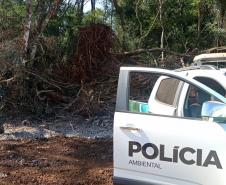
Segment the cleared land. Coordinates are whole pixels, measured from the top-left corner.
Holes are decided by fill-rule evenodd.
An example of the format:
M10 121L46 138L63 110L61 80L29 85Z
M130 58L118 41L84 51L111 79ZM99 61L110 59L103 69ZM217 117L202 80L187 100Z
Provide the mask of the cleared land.
M0 184L6 185L17 184L43 184L47 185L49 184L60 185L64 184L69 185L112 185L112 140L100 140L89 139L56 137L54 138L39 140L30 140L8 141L0 141Z

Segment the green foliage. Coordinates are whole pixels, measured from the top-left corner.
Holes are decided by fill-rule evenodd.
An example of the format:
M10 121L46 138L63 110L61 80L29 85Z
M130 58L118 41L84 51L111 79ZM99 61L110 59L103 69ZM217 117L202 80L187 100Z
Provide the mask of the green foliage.
M195 48L204 49L215 46L219 44L223 45L226 43L225 32L225 27L222 23L222 13L226 13L226 1L222 0L163 0L162 15L162 22L160 21L159 0L117 0L119 10L117 13L112 0L99 0L103 6L102 8L87 12L79 16L79 11L80 5L72 1L62 1L56 16L52 17L43 33L43 37L56 37L59 45L65 53L71 55L74 49L78 31L80 27L88 25L93 22L111 25L113 30L115 31L125 50L134 50L140 48L145 48L160 47L160 41L163 25L164 31L164 47L175 51L182 52ZM10 32L10 39L23 35L24 28L23 26L27 18L26 5L24 0L5 0L0 2L0 27L1 33ZM42 0L33 0L33 25L40 16L37 11L37 7L42 2L47 12L49 4L53 5L55 1L51 0L46 1ZM3 33L0 37L3 38Z
M87 12L84 17L83 22L84 25L89 25L89 24L94 22L97 23L104 23L104 15L105 15L103 10L99 9L96 10L92 12L92 11Z
M162 22L164 29L164 46L175 51L184 52L189 49L196 48L203 49L216 46L216 39L221 39L222 42L225 42L224 29L220 28L216 21L216 13L217 11L214 0L163 0L163 8ZM126 25L126 29L125 33L121 33L121 29L116 25L116 32L120 34L120 38L127 38L124 40L120 40L126 44L128 50L144 47L145 48L160 47L160 41L162 30L159 12L159 0L147 1L143 1L139 0L135 1L129 0L120 0L119 3L120 7L123 11L124 18ZM120 25L119 17L117 17L116 24Z
M26 15L26 8L22 0L19 4L19 1L5 0L0 4L0 29L1 33L0 38L4 40L7 39L12 39L16 37L22 33L20 31L23 29L21 25Z

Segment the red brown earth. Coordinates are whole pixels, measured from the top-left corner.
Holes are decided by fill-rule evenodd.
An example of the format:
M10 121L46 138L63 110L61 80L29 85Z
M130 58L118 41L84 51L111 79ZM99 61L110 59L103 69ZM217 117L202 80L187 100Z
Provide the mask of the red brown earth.
M61 184L70 185L112 185L112 140L98 140L90 139L72 138L56 137L56 138L37 140L4 141L0 141L0 184L4 185L19 184L28 184L63 185Z

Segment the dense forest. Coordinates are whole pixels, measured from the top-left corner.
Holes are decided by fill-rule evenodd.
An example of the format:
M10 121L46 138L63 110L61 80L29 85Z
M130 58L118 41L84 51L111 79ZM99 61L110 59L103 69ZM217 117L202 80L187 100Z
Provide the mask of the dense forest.
M53 114L59 111L69 111L89 116L114 104L114 100L117 83L117 73L120 65L134 64L159 67L174 68L189 64L194 56L201 52L223 51L226 40L226 1L222 0L0 0L0 93L1 101L0 112L25 112L37 114Z

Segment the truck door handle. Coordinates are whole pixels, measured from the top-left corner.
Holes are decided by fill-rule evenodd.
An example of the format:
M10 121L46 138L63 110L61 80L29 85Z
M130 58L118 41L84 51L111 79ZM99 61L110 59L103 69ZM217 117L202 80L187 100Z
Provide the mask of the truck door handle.
M142 129L138 128L134 127L134 126L129 125L127 126L121 126L120 128L124 130L136 131L140 131Z

